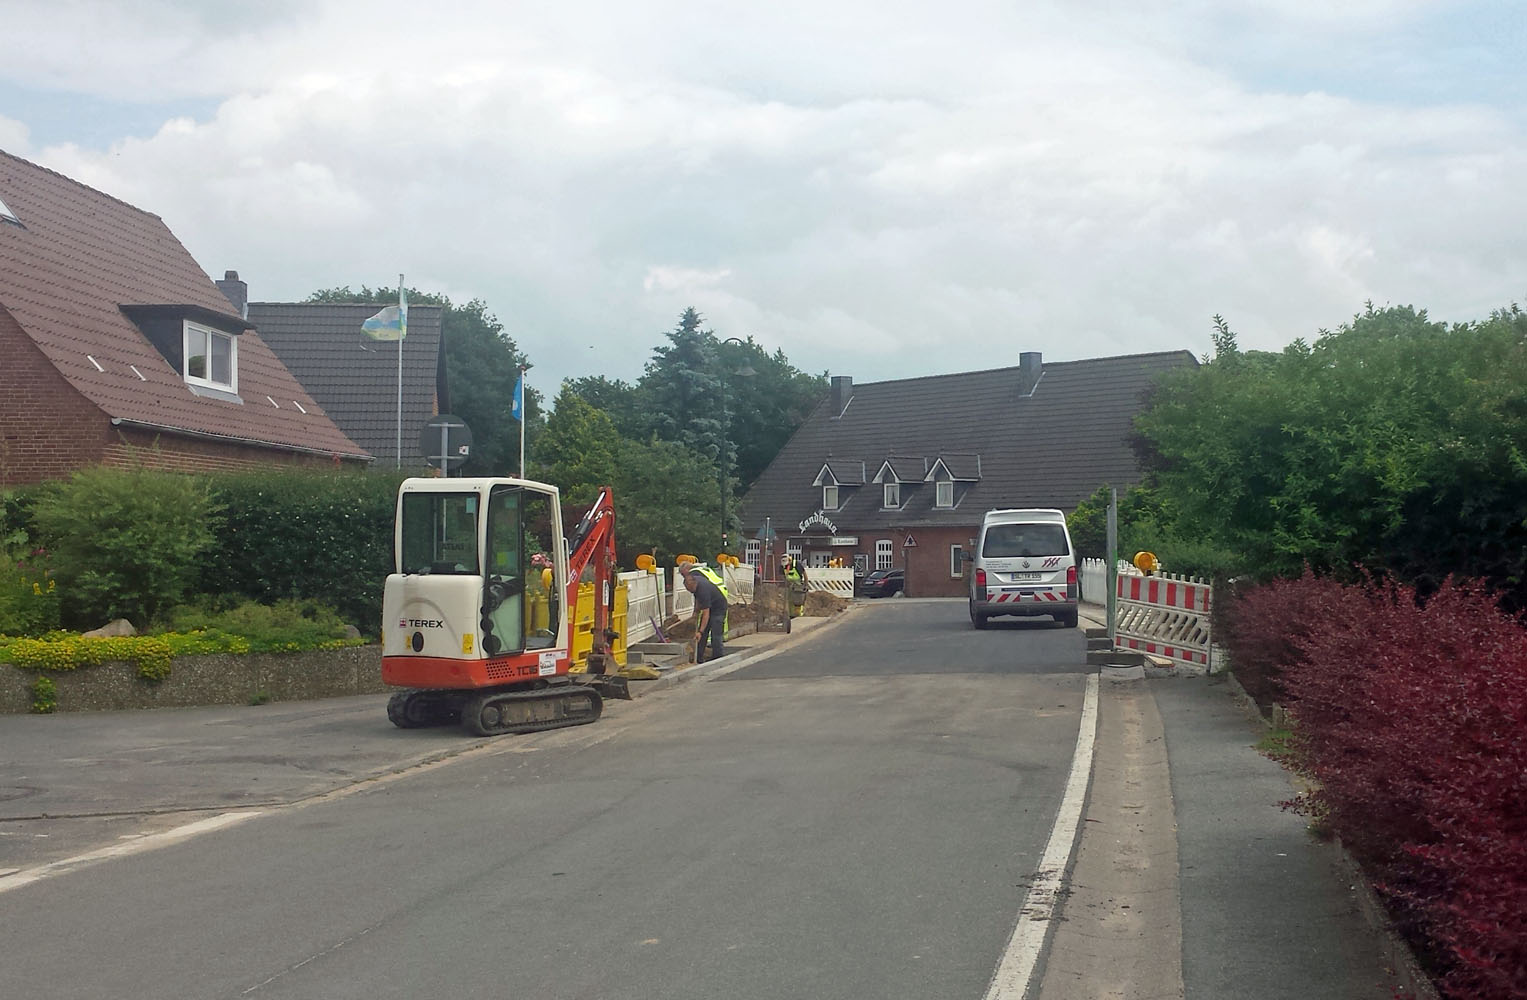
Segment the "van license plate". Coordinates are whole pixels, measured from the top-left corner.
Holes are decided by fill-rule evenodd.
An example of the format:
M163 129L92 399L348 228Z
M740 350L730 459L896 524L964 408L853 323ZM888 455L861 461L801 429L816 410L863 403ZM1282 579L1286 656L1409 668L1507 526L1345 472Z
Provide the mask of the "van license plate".
M1035 572L1022 572L1014 574L1015 582L1035 582L1043 579L1043 574Z

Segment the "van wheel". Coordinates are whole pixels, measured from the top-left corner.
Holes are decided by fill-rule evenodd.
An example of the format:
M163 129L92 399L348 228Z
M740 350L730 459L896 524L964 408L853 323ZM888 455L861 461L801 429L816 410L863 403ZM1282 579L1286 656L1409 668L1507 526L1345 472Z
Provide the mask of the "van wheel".
M976 611L972 605L970 612L970 617L974 628L978 630L985 630L988 626L988 617Z
M1062 628L1077 628L1079 612L1074 611L1067 613L1063 613L1056 616L1056 621Z

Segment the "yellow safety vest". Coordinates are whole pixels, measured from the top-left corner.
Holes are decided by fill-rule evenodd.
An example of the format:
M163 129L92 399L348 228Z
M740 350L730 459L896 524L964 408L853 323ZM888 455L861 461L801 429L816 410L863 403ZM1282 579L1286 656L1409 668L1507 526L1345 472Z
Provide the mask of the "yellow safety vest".
M696 565L693 570L701 573L704 577L717 586L725 600L730 604L731 598L723 579L710 569L706 567Z

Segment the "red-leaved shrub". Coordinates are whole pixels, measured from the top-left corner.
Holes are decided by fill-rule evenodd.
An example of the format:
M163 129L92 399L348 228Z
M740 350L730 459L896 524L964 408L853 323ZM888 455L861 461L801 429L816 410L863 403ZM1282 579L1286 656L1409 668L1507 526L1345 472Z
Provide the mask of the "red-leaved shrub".
M1300 643L1306 638L1313 623L1332 617L1340 603L1360 597L1330 578L1317 577L1307 566L1302 578L1281 579L1232 593L1227 599L1218 599L1223 588L1216 586L1217 607L1222 610L1216 622L1216 638L1229 654L1231 669L1239 683L1264 711L1287 700L1282 679L1284 671L1298 658Z
M1420 606L1411 587L1375 582L1345 587L1307 575L1301 580L1272 584L1268 595L1248 594L1236 627L1265 630L1260 637L1240 636L1234 642L1276 664L1295 719L1294 747L1317 786L1306 798L1368 871L1398 925L1436 972L1445 996L1483 1000L1527 997L1527 632L1481 589L1449 580ZM1303 617L1279 623L1271 615L1280 609Z

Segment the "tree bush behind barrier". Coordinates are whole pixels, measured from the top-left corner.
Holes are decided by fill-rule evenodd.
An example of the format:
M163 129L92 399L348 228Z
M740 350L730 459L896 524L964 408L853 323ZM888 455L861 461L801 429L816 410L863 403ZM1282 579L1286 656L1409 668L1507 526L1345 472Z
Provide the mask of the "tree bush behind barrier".
M1383 581L1343 586L1306 572L1303 578L1260 587L1240 600L1230 645L1278 672L1279 682L1292 700L1295 755L1316 783L1300 804L1323 819L1367 869L1400 927L1435 972L1445 996L1496 1000L1527 995L1527 634L1481 587L1445 581L1421 606L1414 588Z
M1206 365L1165 375L1136 421L1136 453L1167 506L1173 534L1242 555L1250 572L1261 578L1295 575L1305 563L1352 581L1357 566L1417 584L1424 596L1452 572L1483 578L1504 595L1513 609L1527 608L1527 526L1520 509L1527 476L1527 313L1512 305L1481 322L1447 325L1409 307L1370 307L1347 324L1321 334L1312 345L1297 339L1281 352L1241 351L1229 326L1216 316L1215 355Z

